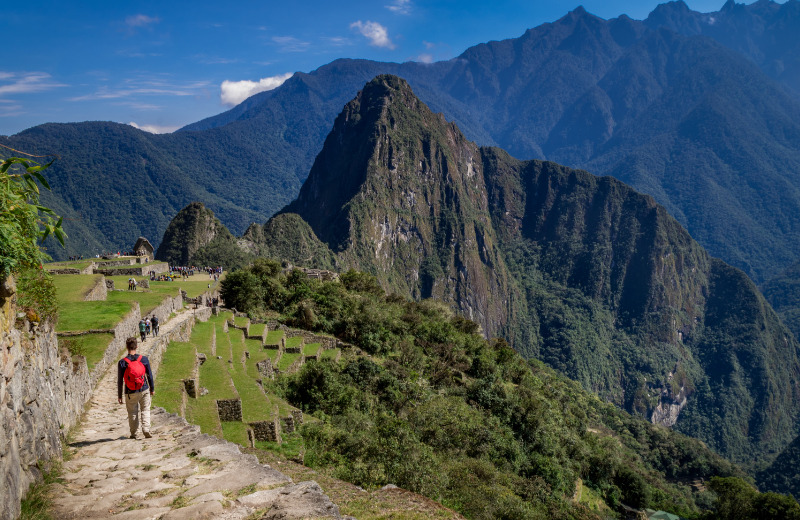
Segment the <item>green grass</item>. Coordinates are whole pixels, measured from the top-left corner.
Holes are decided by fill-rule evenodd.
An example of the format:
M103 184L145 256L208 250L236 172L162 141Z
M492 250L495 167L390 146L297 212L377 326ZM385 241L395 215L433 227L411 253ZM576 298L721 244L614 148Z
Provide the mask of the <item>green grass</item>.
M334 349L330 349L323 351L321 355L321 359L328 359L335 360L338 354L339 354L339 350L340 349L336 348Z
M304 450L304 445L302 437L299 432L296 431L289 434L282 434L281 438L282 442L281 444L265 441L255 441L255 447L278 453L284 457L292 460L297 459Z
M59 319L56 330L60 332L65 331L82 331L94 329L109 329L114 328L125 315L131 310L130 302L96 301L89 302L75 302L62 306L59 310Z
M301 354L292 353L288 353L284 352L280 359L278 363L278 369L282 372L286 372L291 365L297 360L301 357Z
M275 367L278 360L278 356L280 355L280 351L276 349L265 349L264 351L270 359L273 365L273 367Z
M194 399L191 398L187 399L186 414L186 420L191 423L200 426L202 433L213 435L221 437L223 433L217 410L215 398L208 394Z
M266 336L265 340L265 344L270 345L279 345L282 337L283 338L284 334L282 330L275 330L273 331L269 331Z
M308 356L315 356L321 347L321 343L311 343L303 346L303 355Z
M56 293L59 305L76 302L82 302L89 291L91 291L102 277L102 275L58 275L53 277L54 282L56 289Z
M39 468L43 469L42 473L43 479L32 484L20 504L21 508L20 520L52 520L53 517L50 512L53 505L53 495L54 485L63 482L61 476L63 473L63 468L59 460L56 462L51 462L49 468Z
M226 421L222 423L223 438L227 440L238 444L242 446L249 446L249 442L247 434L248 426L242 422L232 422Z
M157 292L152 292L145 290L138 290L136 291L117 291L109 292L107 298L107 302L126 302L130 303L135 302L139 303L142 316L148 316L153 310L164 302L168 296ZM175 297L175 294L170 295Z
M153 400L154 405L163 407L171 413L179 413L184 391L183 379L190 377L196 357L194 344L190 342L171 342L165 352L160 366L156 383L156 391Z
M262 323L258 323L260 324L251 324L249 328L249 335L252 336L259 336L263 335L264 332L266 327L266 324Z
M166 295L175 296L179 289L186 291L187 297L194 298L204 293L217 287L219 282L210 281L207 276L202 276L196 275L187 280L182 280L179 278L174 281L150 281L150 287L149 291L156 292ZM127 285L130 275L116 275L106 277L114 281L116 289L127 289ZM150 278L146 276L132 276L138 281ZM140 287L137 291L144 291Z
M236 327L245 327L247 326L249 322L249 318L245 317L235 317L234 319L234 323Z
M233 357L233 363L229 365L230 374L242 403L243 421L248 422L263 421L271 418L272 410L267 401L263 392L254 378L250 376L242 362L244 358L245 344L242 330L235 329L229 331Z
M64 337L59 339L59 346L66 347L72 355L83 355L86 359L89 371L93 370L94 366L104 357L106 350L113 339L115 335L108 333L97 333L80 336L70 337Z
M294 336L296 337L287 338L285 346L287 348L292 348L299 347L303 345L303 337L301 336Z

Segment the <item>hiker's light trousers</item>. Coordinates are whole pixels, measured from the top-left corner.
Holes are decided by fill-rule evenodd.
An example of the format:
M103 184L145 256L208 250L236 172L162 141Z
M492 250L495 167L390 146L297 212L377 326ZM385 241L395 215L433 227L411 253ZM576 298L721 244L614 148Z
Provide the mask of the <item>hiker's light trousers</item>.
M129 394L125 394L125 400L129 424L131 435L136 435L140 423L143 432L150 432L150 414L151 396L148 389L144 391Z

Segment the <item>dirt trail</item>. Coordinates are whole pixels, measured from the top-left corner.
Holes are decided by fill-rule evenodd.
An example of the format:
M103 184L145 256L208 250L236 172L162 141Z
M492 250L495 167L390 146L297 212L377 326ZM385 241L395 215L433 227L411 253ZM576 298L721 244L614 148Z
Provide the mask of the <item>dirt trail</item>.
M130 440L125 405L118 404L116 395L116 366L112 366L99 383L86 414L71 446L76 452L64 466L63 482L56 486L53 516L60 519L85 518L154 519L281 519L318 517L341 518L337 508L313 481L294 484L288 477L266 465L259 464L255 456L242 454L237 445L199 432L199 428L160 408L154 408L151 417L151 439ZM161 326L162 337L192 317L192 310L185 310ZM148 355L156 340L149 338L138 348L141 354ZM159 387L156 373L156 393Z

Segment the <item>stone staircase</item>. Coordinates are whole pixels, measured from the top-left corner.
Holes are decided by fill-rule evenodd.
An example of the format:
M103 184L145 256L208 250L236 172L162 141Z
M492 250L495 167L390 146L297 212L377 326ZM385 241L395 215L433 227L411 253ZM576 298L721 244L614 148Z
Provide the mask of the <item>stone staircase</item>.
M63 481L55 487L53 517L61 519L96 518L143 519L198 519L215 518L235 520L314 518L342 518L337 508L314 481L295 483L285 475L267 465L259 464L255 456L242 453L237 445L199 432L200 428L160 408L154 409L151 417L153 438L134 440L128 438L127 414L124 406L116 402L116 368L112 365L95 389L89 408L72 443L74 454L64 465ZM195 319L192 310L185 310L161 326L161 337ZM148 338L140 347L140 353L148 356L159 343L156 338ZM156 393L160 387L156 372Z

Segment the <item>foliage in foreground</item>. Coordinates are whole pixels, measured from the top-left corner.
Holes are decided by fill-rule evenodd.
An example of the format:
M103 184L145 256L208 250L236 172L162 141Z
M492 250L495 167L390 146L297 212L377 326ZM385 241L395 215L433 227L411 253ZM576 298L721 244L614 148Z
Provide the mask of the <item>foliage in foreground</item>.
M331 470L335 476L368 488L392 483L438 500L472 518L592 518L594 514L570 501L579 477L617 511L623 505L667 510L692 518L713 505L713 494L692 491L689 482L742 473L697 441L633 417L604 402L538 362L526 362L502 339L487 341L478 334L477 324L451 313L444 305L429 300L416 303L383 292L372 276L351 271L341 276L341 283L312 281L297 271L281 277L277 263L258 259L251 268L230 274L221 287L227 304L254 315L277 311L288 324L335 335L365 351L363 356L349 356L339 363L308 363L299 373L282 377L274 384L288 401L322 420L303 426L307 465Z
M4 158L0 164L0 281L18 272L19 308L28 313L29 320L38 321L44 318L56 318L57 305L52 277L41 270L41 262L49 257L39 247L39 242L52 235L63 245L66 236L62 229L62 218L55 219L54 211L39 204L39 183L49 191L49 185L42 173L52 162L42 165L30 160L14 157Z

